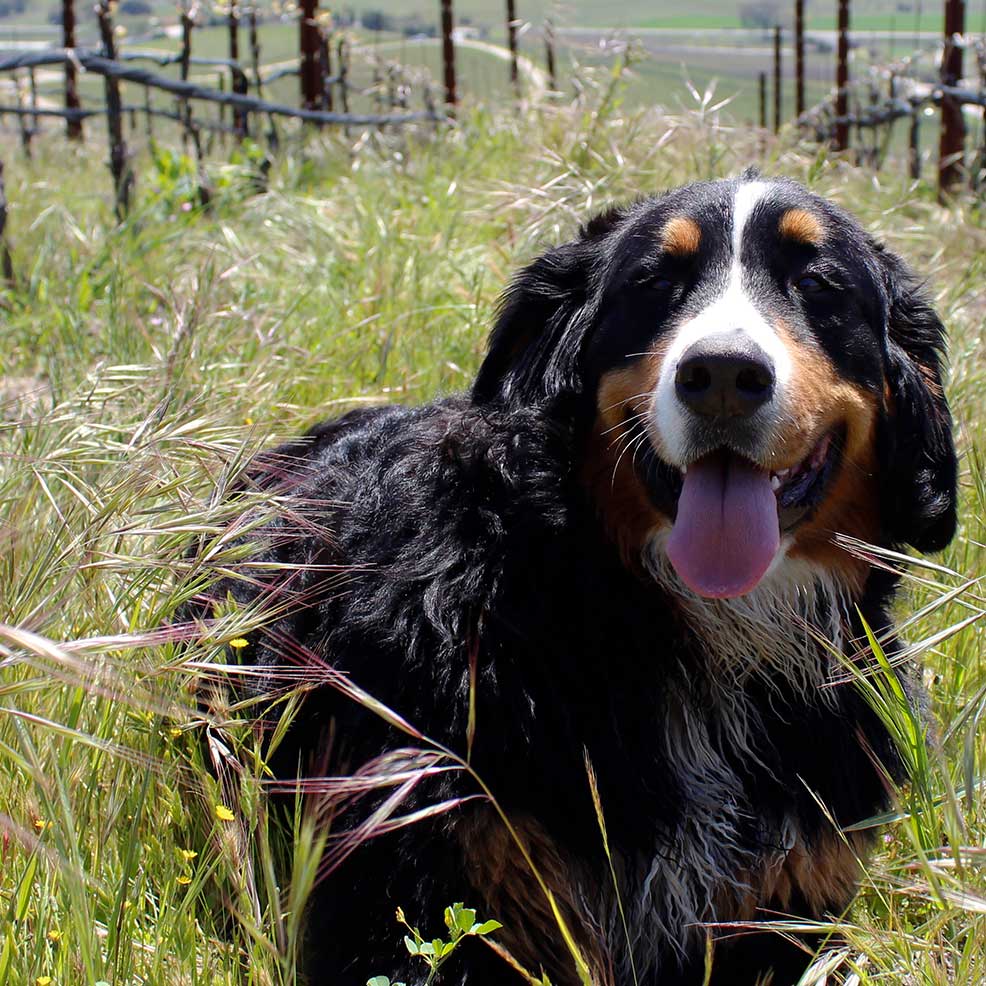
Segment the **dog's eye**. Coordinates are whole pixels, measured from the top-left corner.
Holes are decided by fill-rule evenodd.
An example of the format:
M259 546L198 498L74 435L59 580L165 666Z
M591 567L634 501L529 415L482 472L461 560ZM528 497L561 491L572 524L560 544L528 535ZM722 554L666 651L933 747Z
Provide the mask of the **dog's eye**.
M636 289L665 295L670 295L677 285L676 280L665 275L643 271L631 283Z
M806 295L811 295L820 293L828 289L831 286L821 276L809 274L801 277L797 280L795 285L799 292Z

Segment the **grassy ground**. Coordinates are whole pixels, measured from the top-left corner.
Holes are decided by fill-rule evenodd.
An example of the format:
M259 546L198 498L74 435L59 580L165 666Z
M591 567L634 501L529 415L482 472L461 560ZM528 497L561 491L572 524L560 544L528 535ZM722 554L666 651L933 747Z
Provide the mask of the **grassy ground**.
M274 836L260 796L263 768L246 725L251 709L230 709L226 721L242 773L216 784L203 766L202 737L216 735L195 709L194 689L223 642L250 634L250 617L232 615L205 640L180 648L167 621L205 577L183 554L191 535L216 531L223 511L215 499L251 452L355 402L419 401L466 386L480 358L494 300L510 271L543 245L570 235L587 213L607 203L693 179L736 173L759 156L754 137L692 114L676 118L626 114L598 92L592 105L522 117L466 112L454 132L291 143L260 195L249 163L210 163L213 209L197 207L195 170L170 153L138 156L136 209L124 226L113 222L102 150L69 147L53 136L38 144L33 162L5 148L15 287L0 293L0 725L0 984L292 984L297 922L318 849L316 836L299 826L291 880L279 887L272 869ZM762 163L767 173L797 176L859 213L867 226L920 266L952 331L952 395L963 451L961 536L934 566L915 566L902 615L928 608L906 631L921 650L940 740L930 749L912 742L915 782L899 794L899 811L866 875L862 897L840 924L849 942L828 982L980 985L986 976L986 814L979 782L986 742L978 729L986 704L986 663L979 623L951 634L953 626L982 612L977 578L986 570L986 423L983 419L986 222L972 203L943 211L925 186L909 186L897 170L875 177L834 161L770 143ZM430 935L442 930L441 914L407 915ZM898 710L890 712L904 735L916 725ZM233 917L219 918L218 899L231 904Z

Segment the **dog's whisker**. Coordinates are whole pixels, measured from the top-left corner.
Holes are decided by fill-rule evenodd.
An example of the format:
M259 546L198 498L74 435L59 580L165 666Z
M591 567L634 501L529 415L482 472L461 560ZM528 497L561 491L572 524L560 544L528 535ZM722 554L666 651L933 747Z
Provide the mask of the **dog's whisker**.
M653 393L649 391L627 397L601 408L601 414L634 401L648 399L653 397Z
M618 457L614 466L611 481L611 488L615 488L616 476L621 461L629 449L639 447L639 444L647 438L646 433L643 433L638 436L624 448Z
M635 424L638 422L643 422L647 420L650 415L645 411L636 413L626 417L616 424L601 433L602 437L616 430L629 424Z
M611 451L615 448L619 448L623 442L627 442L640 436L646 438L646 431L639 430L632 425L609 443L608 450Z

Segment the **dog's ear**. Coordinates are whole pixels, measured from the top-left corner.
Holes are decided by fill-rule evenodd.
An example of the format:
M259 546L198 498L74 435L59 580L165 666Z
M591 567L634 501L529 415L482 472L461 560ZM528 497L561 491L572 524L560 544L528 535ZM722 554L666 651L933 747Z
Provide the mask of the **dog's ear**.
M907 543L924 552L943 549L954 536L956 521L957 460L953 440L951 414L943 391L941 365L945 350L945 328L913 274L898 257L882 249L878 252L888 293L886 379L888 404L882 424L880 453L885 532L895 544Z
M579 357L583 338L592 318L593 281L602 265L600 242L620 220L623 211L614 209L597 217L582 229L578 239L550 249L520 271L500 299L497 318L490 337L489 347L474 384L471 397L478 403L502 401L532 404L566 393L580 392Z

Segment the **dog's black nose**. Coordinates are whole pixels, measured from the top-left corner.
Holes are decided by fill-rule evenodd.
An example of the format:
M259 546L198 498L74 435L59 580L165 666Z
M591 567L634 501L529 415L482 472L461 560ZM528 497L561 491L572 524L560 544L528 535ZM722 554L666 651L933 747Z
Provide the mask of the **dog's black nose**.
M686 407L703 417L720 418L749 417L772 398L775 380L771 362L765 353L744 333L737 331L699 340L686 350L677 367L675 385L677 396Z

